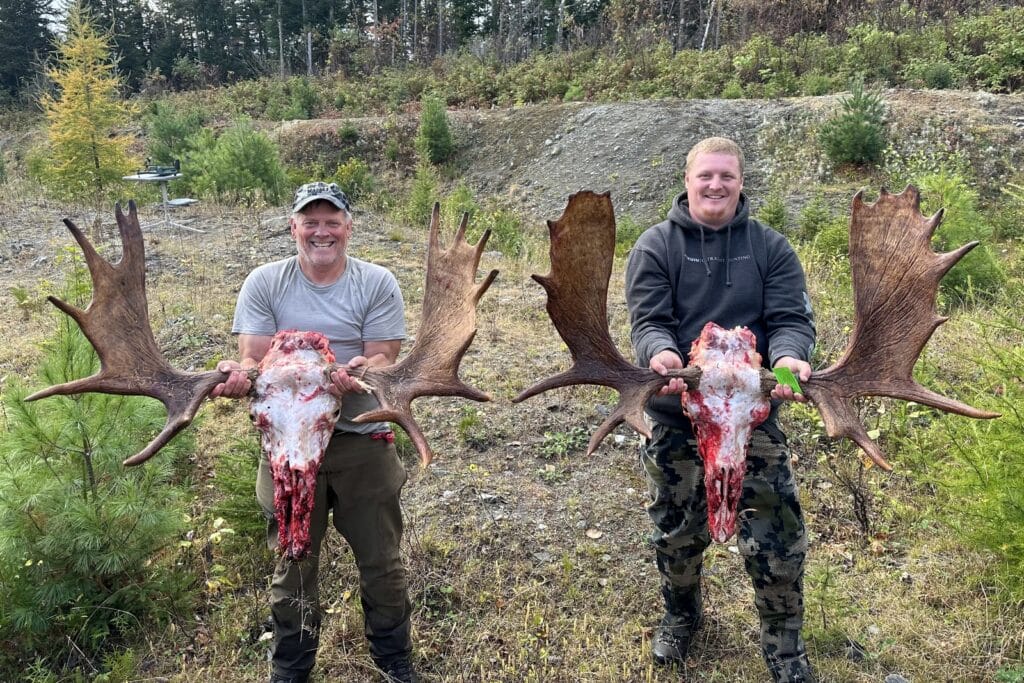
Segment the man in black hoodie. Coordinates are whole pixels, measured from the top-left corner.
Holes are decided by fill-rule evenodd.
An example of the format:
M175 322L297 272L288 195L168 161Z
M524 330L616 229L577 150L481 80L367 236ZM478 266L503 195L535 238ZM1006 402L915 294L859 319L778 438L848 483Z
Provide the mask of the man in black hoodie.
M631 252L627 266L626 297L631 316L632 340L640 364L661 373L686 366L691 343L710 320L725 328L747 326L757 338L757 350L772 367L786 367L802 380L809 379L815 329L802 267L784 236L749 217L749 202L743 193L744 153L731 139L710 137L694 145L687 157L684 192L676 198L667 219L644 232ZM776 423L779 401L805 399L781 384L772 392L773 406L770 416L752 435L741 497L737 543L754 586L756 606L760 615L762 651L774 681L787 683L815 681L800 632L803 620L802 587L807 540L785 437ZM674 379L646 406L654 437L642 447L640 458L648 478L651 501L648 509L655 526L652 538L662 579L665 614L652 639L652 658L661 665L685 662L692 635L702 623L701 571L703 552L710 543L703 469L691 426L681 407L682 380Z

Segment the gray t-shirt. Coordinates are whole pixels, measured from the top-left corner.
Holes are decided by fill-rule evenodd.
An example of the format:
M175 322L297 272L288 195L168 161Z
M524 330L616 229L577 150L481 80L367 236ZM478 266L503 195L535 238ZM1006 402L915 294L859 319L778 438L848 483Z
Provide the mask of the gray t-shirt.
M243 285L236 304L232 333L271 336L282 330L316 331L326 336L338 363L347 363L351 358L363 354L363 342L405 339L404 304L396 278L386 268L349 256L344 274L330 285L315 285L302 272L296 256L260 266L250 273ZM363 433L387 430L387 423L351 423L352 417L379 406L371 394L350 394L345 397L336 430Z

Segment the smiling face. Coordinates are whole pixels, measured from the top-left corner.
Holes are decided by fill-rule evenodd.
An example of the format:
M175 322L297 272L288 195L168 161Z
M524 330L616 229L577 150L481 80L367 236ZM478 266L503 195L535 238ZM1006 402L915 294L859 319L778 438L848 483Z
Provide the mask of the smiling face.
M327 284L338 279L344 271L347 259L346 255L347 245L352 233L352 219L348 212L337 208L327 201L316 201L303 208L300 212L293 214L290 220L291 234L296 243L299 263L304 274L314 282L321 284Z
M717 152L703 152L697 154L688 167L685 178L690 214L694 220L710 228L716 229L726 226L735 216L743 184L742 172L739 159L732 154Z

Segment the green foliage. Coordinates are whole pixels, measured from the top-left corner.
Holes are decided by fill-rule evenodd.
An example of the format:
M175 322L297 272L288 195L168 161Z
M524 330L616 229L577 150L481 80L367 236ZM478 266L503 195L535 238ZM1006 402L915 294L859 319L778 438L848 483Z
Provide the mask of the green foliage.
M462 218L463 214L468 214L470 224L474 224L476 216L480 212L480 207L476 201L472 191L464 181L457 184L455 188L445 196L441 203L441 213L443 225L457 225ZM483 232L476 228L472 233Z
M185 179L197 193L224 201L242 202L250 205L262 200L272 203L279 203L287 194L287 179L275 144L264 134L255 130L250 122L244 119L237 122L216 140L208 129L203 129L189 140L194 150L188 157L187 164L192 174Z
M932 62L924 65L921 71L921 77L926 87L936 89L947 89L952 87L954 83L952 65L944 61Z
M863 81L857 80L852 84L850 96L840 99L840 112L826 121L819 134L820 141L827 155L834 164L854 164L861 165L878 162L881 158L886 145L885 112L885 104L881 96L864 90Z
M111 37L100 32L86 10L76 2L69 11L67 38L58 48L56 65L47 73L57 87L58 95L43 94L40 103L47 120L47 149L39 180L57 196L73 199L94 199L98 201L115 192L122 184L121 178L136 165L128 153L132 138L119 132L132 115L132 107L120 99L119 91L122 86L111 51Z
M91 658L102 651L109 638L140 629L140 622L164 618L185 605L189 578L173 565L173 548L186 519L182 490L173 484L174 464L192 445L188 432L180 435L143 467L125 469L120 461L140 449L164 425L165 413L159 403L150 399L90 394L25 403L26 388L13 381L5 389L6 430L0 438L0 591L6 597L0 605L0 631L18 635L10 641L20 654L45 653L50 662L62 662L62 653L83 651ZM88 342L71 320L61 317L56 339L46 346L37 382L47 385L86 376L96 370L98 361Z
M3 153L1 148L0 151L0 184L6 183L7 179L6 167Z
M734 78L725 85L720 94L723 99L739 99L744 97L744 92L743 87L740 81Z
M802 207L797 217L797 236L804 240L813 240L832 220L832 213L825 199L820 195L815 195L813 199Z
M849 225L848 218L844 216L836 216L821 227L813 239L814 248L824 254L834 256L842 256L848 253L849 247Z
M417 136L415 140L415 147L422 160L428 161L432 164L440 164L448 160L454 151L454 144L443 99L435 96L423 97L420 123Z
M440 179L435 168L428 163L422 162L417 166L416 172L406 205L401 215L407 223L419 226L425 226L429 224L431 213L438 196Z
M214 484L220 495L210 508L210 517L224 519L227 527L234 529L240 542L249 546L251 551L252 539L262 538L266 528L266 520L253 492L258 470L260 453L258 438L253 430L244 437L237 439L216 456L217 468Z
M996 673L995 678L996 683L1024 683L1024 666L1011 666L1002 668Z
M574 427L566 431L548 431L543 433L543 442L540 449L540 457L549 459L562 457L583 451L587 446L589 439L589 435L586 429L582 427Z
M788 227L789 221L788 209L787 209L783 195L778 192L772 192L768 196L766 201L760 208L756 216L757 220L779 231L783 231Z
M1002 417L992 420L943 419L935 421L924 438L922 449L931 454L940 453L948 456L931 471L945 494L942 506L946 519L961 538L973 547L988 552L995 558L991 568L1007 595L1014 601L1024 600L1024 577L1019 570L1024 564L1024 489L1020 486L1024 473L1024 387L1015 379L1024 376L1024 346L991 341L983 358L975 359L977 369L981 371L974 381L982 390L969 402L979 408L1001 413ZM1017 315L1016 321L1008 319L993 327L993 337L1020 339L1024 330Z
M647 227L637 221L632 216L624 215L617 220L615 242L615 249L616 255L622 256L628 253L637 240Z
M465 445L481 452L487 449L493 440L493 428L484 422L482 412L474 406L462 406L457 427L458 436Z
M368 165L359 158L351 157L339 166L329 180L338 184L350 199L354 201L370 197L376 190L377 182Z
M581 85L577 83L574 83L569 85L562 97L564 102L572 102L585 100L585 96L586 94Z
M288 85L290 104L285 116L286 119L308 119L313 118L319 113L320 105L320 96L314 88L308 78L300 77L291 80Z
M997 203L990 214L990 221L993 226L993 237L999 239L1024 239L1024 184L1009 182L1001 191L1011 199L1005 205Z
M522 218L516 210L502 205L498 202L492 201L478 214L475 222L476 230L481 233L485 230L491 230L491 236L488 243L488 249L496 249L506 256L514 258L524 255L526 244L524 236L524 223Z
M999 92L1015 92L1024 85L1024 50L1021 46L1021 36L1024 31L1024 7L997 9L989 13L973 17L965 17L954 25L952 50L958 71L965 76L965 80L979 87Z
M1005 277L993 253L985 241L991 238L992 230L983 220L977 208L978 193L961 175L940 170L914 179L914 183L921 191L922 209L926 214L945 208L943 221L937 230L933 241L938 251L951 251L974 239L984 242L974 249L946 274L941 283L941 291L962 301L978 297L984 299L995 296L1005 281Z
M192 152L191 139L202 129L204 118L201 112L196 108L179 109L167 102L153 101L146 118L147 132L146 138L148 155L156 164L169 165L188 156Z

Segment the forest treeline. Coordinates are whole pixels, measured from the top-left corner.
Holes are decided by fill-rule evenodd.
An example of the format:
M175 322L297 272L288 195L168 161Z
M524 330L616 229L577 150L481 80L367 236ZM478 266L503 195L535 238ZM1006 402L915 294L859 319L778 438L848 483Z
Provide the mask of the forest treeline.
M893 85L962 86L1008 92L1024 83L1024 60L1015 46L1024 30L1024 16L1012 3L987 0L914 0L899 2L876 0L797 0L767 3L756 0L497 0L165 0L81 0L99 27L109 29L125 85L132 92L194 89L268 76L339 74L350 79L408 65L429 66L458 55L498 71L554 53L587 61L611 57L626 76L642 77L647 55L710 51L725 47L730 67L765 80L779 67L758 57L783 46L795 61L820 54L824 45L894 55L896 62L918 66L915 72L874 74ZM35 102L49 87L45 70L64 22L48 0L0 0L0 103ZM787 86L761 95L813 94L818 87Z

